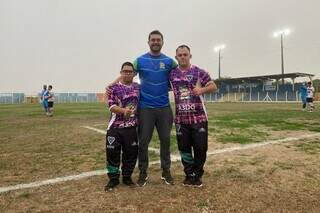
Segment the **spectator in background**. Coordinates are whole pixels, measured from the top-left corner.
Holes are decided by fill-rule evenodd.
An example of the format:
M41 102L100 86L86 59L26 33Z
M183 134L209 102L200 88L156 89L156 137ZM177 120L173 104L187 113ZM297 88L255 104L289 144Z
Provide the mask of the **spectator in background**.
M48 91L47 96L45 96L47 100L48 106L48 110L47 115L51 117L52 115L53 117L53 112L54 98L54 94L52 90L53 86L52 88L52 85L49 85L48 87Z
M307 100L307 84L306 82L300 87L300 92L299 90L300 94L302 103L302 110L305 111Z
M48 102L46 98L45 100L45 96L49 95L48 94L47 85L43 85L43 89L40 96L41 103L44 109L45 113L48 113Z
M307 90L306 103L307 101L308 110L309 112L313 112L314 108L315 108L313 103L313 99L315 90L313 86L312 87L312 82L308 82Z

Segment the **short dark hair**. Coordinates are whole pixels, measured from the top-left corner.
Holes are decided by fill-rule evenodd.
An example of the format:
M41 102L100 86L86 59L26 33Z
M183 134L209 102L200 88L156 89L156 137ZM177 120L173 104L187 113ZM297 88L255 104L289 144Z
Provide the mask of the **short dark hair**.
M179 46L178 46L176 50L177 53L178 49L183 48L189 49L188 50L190 53L190 49L189 46L188 46L184 44Z
M52 89L52 85L49 85L48 88Z
M306 84L310 84L311 86L312 82L311 81Z
M131 66L133 69L134 71L134 65L130 62L124 62L121 67L121 71L122 70L124 66Z
M149 33L148 40L150 40L151 35L160 35L162 40L163 40L163 36L161 32L158 30L153 30L153 31Z

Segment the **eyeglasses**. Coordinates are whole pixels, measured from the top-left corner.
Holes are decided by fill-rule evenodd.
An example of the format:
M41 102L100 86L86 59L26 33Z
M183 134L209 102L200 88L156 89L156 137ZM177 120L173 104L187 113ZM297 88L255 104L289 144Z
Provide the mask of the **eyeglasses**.
M121 70L122 73L127 74L133 74L136 73L132 70Z

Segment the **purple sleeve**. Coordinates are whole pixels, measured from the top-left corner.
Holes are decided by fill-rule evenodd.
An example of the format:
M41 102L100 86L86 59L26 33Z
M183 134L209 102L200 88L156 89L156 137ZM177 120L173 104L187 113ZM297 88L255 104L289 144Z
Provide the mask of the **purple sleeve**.
M135 88L135 89L137 93L138 97L140 97L140 84L136 83Z
M134 86L135 90L139 90L140 86L138 83L134 82Z
M208 82L212 81L211 77L210 77L209 73L203 70L200 70L199 77L200 83L202 87L205 87Z
M107 99L107 103L109 107L109 108L115 105L118 105L119 104L117 100L117 98L115 94L115 90L116 89L112 88L112 92L111 93L108 97Z

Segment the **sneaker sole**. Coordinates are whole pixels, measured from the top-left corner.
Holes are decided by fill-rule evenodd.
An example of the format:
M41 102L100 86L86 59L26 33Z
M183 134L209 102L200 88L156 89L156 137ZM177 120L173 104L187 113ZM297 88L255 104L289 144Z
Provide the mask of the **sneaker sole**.
M183 184L185 183L181 184L186 187L192 187L194 185L190 184Z
M105 188L105 192L111 192L115 190L115 188Z
M141 185L137 183L137 185L140 187L144 187L147 183L149 178L148 175L145 179L145 181L143 185Z
M174 183L167 182L165 178L163 177L161 177L161 180L163 180L165 184L170 185L174 185Z

